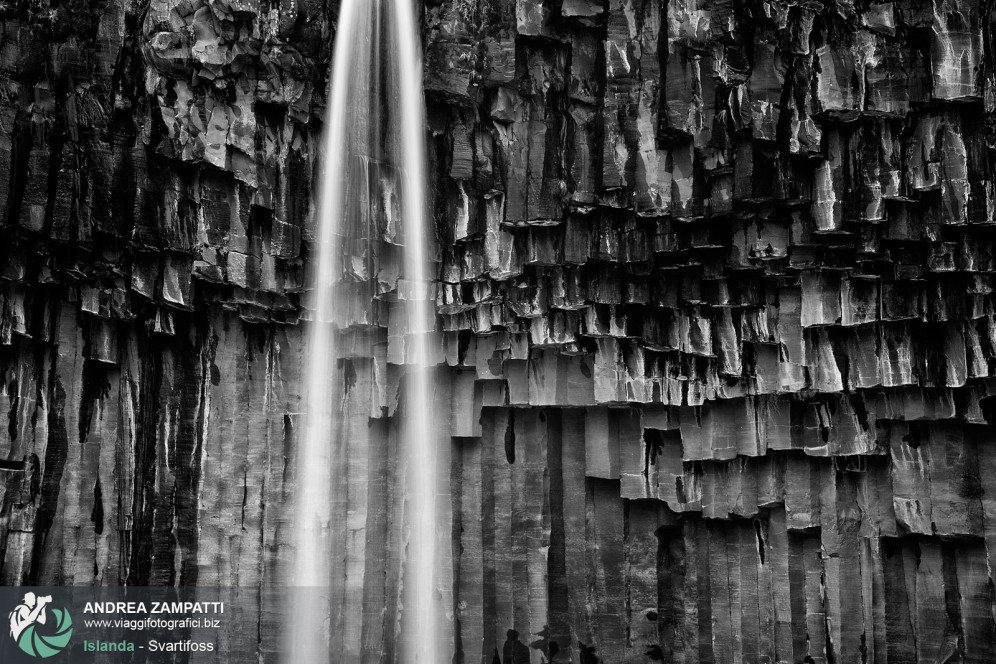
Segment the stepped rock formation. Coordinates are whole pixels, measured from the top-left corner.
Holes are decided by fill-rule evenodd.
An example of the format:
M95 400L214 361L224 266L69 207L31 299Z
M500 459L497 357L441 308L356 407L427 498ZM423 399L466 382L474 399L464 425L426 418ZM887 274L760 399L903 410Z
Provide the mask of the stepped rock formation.
M993 290L996 190L994 183L994 4L988 0L746 0L426 0L423 10L437 282L437 420L446 480L440 487L443 584L459 662L903 663L996 662L996 325ZM0 584L231 585L246 590L239 614L258 627L228 636L228 662L273 661L281 616L253 590L287 581L295 443L300 423L313 191L337 3L318 0L12 0L0 4L0 369L2 376L0 455ZM370 189L356 193L355 311L367 354L343 351L349 438L332 520L343 534L330 635L334 662L392 662L396 649L398 525L396 410L406 342L391 295L397 286L392 168L368 163Z

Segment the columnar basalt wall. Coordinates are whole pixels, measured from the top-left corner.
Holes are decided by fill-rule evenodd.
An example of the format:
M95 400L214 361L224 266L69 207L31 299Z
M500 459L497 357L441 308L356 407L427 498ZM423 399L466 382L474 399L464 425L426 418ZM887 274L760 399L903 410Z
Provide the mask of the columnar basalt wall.
M458 662L996 662L996 434L996 326L992 291L996 190L993 180L994 10L985 0L818 1L630 0L436 0L423 5L437 284L437 418L446 481L440 486L442 579ZM292 556L289 527L302 383L313 190L337 7L317 0L44 0L0 4L1 418L8 424L0 439L0 582L7 584L202 584L246 588L240 612L259 627L230 636L228 661L275 660L280 613L252 591L284 583ZM332 523L345 533L334 557L332 651L341 661L392 662L397 650L399 529L404 522L396 428L406 335L394 298L402 224L389 201L400 177L395 167L359 160L369 186L355 193L354 299L346 318L364 324L355 344L344 344L341 379L348 387Z

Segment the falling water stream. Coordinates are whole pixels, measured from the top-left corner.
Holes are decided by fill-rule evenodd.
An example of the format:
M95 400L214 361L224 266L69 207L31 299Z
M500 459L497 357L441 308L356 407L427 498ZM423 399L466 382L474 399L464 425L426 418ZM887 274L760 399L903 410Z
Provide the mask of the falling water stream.
M432 424L429 337L434 319L432 315L425 243L427 206L425 201L426 171L424 102L422 91L422 67L414 7L412 0L393 0L398 42L401 113L401 167L404 174L402 197L402 218L408 226L404 253L406 271L415 287L409 310L409 329L413 334L412 379L408 386L409 391L405 422L408 429L405 441L410 447L407 482L412 495L410 540L411 545L410 574L411 632L417 637L409 642L409 661L429 664L443 662L436 648L439 641L434 597L436 550L436 458L432 433Z
M427 250L425 124L420 43L414 0L342 0L337 26L320 166L320 188L315 213L311 266L312 296L304 393L305 418L297 452L297 484L294 505L294 561L285 632L285 664L350 661L356 653L330 652L330 629L335 611L361 613L365 606L331 606L337 582L356 583L363 570L362 561L336 569L343 557L337 554L357 524L347 508L344 519L336 520L334 506L348 502L347 488L355 478L343 476L349 452L343 358L356 351L357 339L370 339L379 324L372 312L375 299L391 302L405 316L400 355L405 371L400 403L395 416L399 453L396 494L404 496L403 516L398 527L399 555L398 619L385 629L395 632L397 662L431 664L448 660L448 653L440 653L436 600L436 455L433 442L432 397L429 338L433 321ZM375 192L390 219L378 226L357 205L356 190L369 186L371 168L393 174L394 192ZM390 249L375 257L381 242L397 248L402 256L396 283L386 289L374 263L394 257ZM389 557L390 551L367 551L366 556ZM368 455L388 454L387 449L368 449Z

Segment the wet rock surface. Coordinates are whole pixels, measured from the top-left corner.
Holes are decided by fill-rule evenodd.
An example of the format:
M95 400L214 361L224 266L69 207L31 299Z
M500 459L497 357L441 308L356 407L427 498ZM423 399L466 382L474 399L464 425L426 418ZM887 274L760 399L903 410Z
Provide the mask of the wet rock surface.
M991 587L996 558L996 455L993 446L996 340L993 306L993 18L991 2L920 0L884 3L691 0L439 0L423 6L436 285L438 438L449 480L440 488L442 591L451 607L452 647L467 662L691 662L994 661L996 631ZM128 584L279 585L287 579L289 525L308 307L306 272L314 225L311 209L337 4L306 0L43 1L0 4L0 372L0 419L0 582L7 584ZM407 345L396 298L403 225L388 202L400 176L390 165L362 162L370 186L358 195L348 317L375 341L373 354L344 350L348 431L332 522L350 533L337 553L350 573L333 596L332 647L349 661L381 661L396 652L400 499L395 495L399 385ZM248 601L241 609L260 629L231 637L229 661L276 660L279 610Z

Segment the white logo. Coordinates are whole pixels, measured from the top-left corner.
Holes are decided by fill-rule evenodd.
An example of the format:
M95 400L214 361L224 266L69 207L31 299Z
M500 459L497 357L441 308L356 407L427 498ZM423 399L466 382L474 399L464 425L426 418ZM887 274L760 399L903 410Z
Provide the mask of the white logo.
M58 654L68 647L74 632L72 619L67 609L52 606L52 596L37 596L32 592L26 592L23 600L9 615L10 635L24 653L37 658L48 658Z
M45 607L53 601L51 596L36 597L35 593L29 592L24 595L24 600L9 614L10 630L13 639L18 642L21 635L29 626L37 624L44 625L47 621Z

